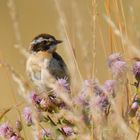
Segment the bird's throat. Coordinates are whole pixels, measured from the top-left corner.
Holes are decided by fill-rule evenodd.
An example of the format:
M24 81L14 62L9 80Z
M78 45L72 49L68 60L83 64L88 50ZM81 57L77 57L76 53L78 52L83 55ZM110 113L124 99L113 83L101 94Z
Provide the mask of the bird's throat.
M52 57L52 53L50 53L46 51L39 51L36 55L40 58L46 58L51 59Z

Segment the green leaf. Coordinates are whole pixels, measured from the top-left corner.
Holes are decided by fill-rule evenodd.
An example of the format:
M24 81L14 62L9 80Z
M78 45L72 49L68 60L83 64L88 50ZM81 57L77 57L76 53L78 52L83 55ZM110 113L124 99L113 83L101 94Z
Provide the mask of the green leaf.
M52 139L46 136L44 136L43 140L52 140Z
M134 101L137 102L140 106L140 99L138 99L136 100Z

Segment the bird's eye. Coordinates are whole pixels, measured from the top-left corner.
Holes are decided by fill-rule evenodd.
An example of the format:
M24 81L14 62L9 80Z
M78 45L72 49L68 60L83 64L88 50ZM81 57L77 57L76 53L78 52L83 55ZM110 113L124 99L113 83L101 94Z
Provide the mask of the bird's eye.
M45 40L44 39L43 44L46 44L48 42Z
M43 40L43 44L46 45L50 45L50 42L45 40L44 42Z
M52 43L49 41L47 41L46 44L49 45Z

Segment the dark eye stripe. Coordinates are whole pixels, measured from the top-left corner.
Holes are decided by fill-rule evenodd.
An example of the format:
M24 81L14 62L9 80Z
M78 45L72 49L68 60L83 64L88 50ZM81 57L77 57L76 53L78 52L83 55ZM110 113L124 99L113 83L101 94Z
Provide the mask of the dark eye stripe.
M46 51L50 49L50 46L55 45L56 45L56 39L52 37L43 36L40 36L36 37L31 43L31 47L32 45L31 50L36 52L41 51Z

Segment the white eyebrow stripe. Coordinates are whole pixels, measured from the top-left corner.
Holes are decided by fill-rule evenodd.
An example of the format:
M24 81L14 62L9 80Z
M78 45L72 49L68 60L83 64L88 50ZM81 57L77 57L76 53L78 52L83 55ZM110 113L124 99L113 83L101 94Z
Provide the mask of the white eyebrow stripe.
M45 39L42 37L38 38L37 40L33 40L31 43L31 45L35 45L41 43L43 41L51 41L49 39Z

